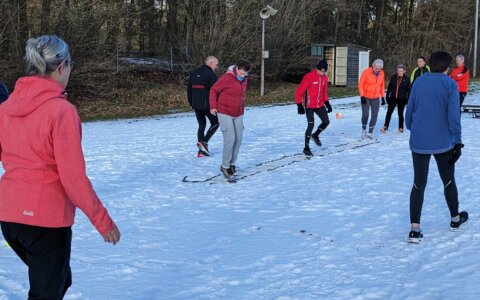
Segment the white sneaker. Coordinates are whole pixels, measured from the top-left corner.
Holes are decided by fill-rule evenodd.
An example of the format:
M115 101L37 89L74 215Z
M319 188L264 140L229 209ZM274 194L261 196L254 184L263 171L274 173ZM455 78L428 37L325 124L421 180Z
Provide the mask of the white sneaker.
M367 136L367 131L365 130L363 130L361 135L361 139L365 139Z
M375 139L374 135L372 133L368 133L367 138L371 140Z

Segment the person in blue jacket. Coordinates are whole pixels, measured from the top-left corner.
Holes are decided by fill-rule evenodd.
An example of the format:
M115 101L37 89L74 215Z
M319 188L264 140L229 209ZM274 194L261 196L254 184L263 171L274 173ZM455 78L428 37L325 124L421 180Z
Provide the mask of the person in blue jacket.
M411 230L409 234L409 242L417 243L424 238L420 228L420 220L431 156L434 156L444 187L444 194L451 215L450 230L457 231L468 222L468 214L465 210L459 213L458 193L455 178L455 164L460 157L463 146L461 136L460 107L459 94L457 84L447 75L452 59L451 55L446 52L439 51L432 54L429 61L431 72L425 74L416 80L411 91L405 118L407 129L411 131L410 140L410 148L412 153L414 172L414 182L410 197L410 212Z
M0 103L1 103L8 99L9 95L8 91L6 87L2 81L0 81Z

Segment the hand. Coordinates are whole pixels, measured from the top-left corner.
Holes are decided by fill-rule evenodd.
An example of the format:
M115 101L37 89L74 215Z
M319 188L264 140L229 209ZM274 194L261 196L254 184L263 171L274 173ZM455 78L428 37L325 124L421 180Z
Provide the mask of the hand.
M464 146L463 144L455 144L454 148L451 150L451 154L452 156L449 161L448 163L451 165L454 165L458 160L461 156L462 153L461 148L465 147Z
M330 105L329 101L327 101L324 103L326 108L327 108L327 113L331 113L333 111L332 108L331 103Z
M216 116L217 114L217 109L211 109L210 112L212 115Z
M304 109L303 104L299 103L297 105L298 114L301 115L305 114L305 107Z
M120 233L116 225L114 225L114 227L110 232L103 236L105 242L109 243L113 243L113 245L115 245L119 242L121 234Z
M367 104L367 103L366 100L367 102L366 97L362 96L361 96L361 104Z
M386 104L385 97L382 97L381 100L381 104L382 106Z

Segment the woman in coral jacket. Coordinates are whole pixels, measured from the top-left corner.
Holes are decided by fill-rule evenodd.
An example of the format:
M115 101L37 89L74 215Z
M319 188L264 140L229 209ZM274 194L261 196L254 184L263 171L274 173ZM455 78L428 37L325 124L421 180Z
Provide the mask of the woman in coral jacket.
M451 78L457 83L459 91L460 103L460 109L462 105L468 92L469 79L470 73L468 66L467 68L464 63L465 59L463 55L457 55L456 58L456 63L457 67L453 69L451 74L450 75Z
M0 105L0 156L5 171L0 182L0 219L3 236L14 251L28 267L30 287L28 297L32 299L62 299L72 282L70 262L72 231L76 207L81 209L107 242L115 244L120 240L120 232L97 196L85 172L85 163L81 145L81 122L75 107L67 101L65 92L72 66L68 45L56 36L42 36L35 39L28 39L26 47L27 76L19 79L8 101Z
M361 98L362 116L362 133L361 138L363 139L367 138L374 139L373 133L378 117L380 103L380 99L383 106L385 103L385 81L383 69L384 62L380 59L375 59L371 67L363 71L358 86L359 94ZM371 110L371 117L367 135L367 125L369 117L369 112Z
M236 162L243 137L243 119L248 75L252 68L250 63L245 60L240 60L236 65L230 66L225 74L221 76L219 80L211 87L209 100L210 104L211 114L217 116L224 140L222 162L220 170L225 177L230 177L236 174Z
M328 97L328 78L325 73L328 69L328 62L322 59L317 65L316 69L308 73L304 76L295 93L295 101L298 107L298 114L306 114L307 120L307 128L305 134L305 146L303 152L307 157L313 156L309 146L309 142L312 137L316 145L321 146L321 142L319 138L320 133L326 129L330 123L328 115L332 110ZM313 134L312 133L314 126L314 113L321 119L321 123Z

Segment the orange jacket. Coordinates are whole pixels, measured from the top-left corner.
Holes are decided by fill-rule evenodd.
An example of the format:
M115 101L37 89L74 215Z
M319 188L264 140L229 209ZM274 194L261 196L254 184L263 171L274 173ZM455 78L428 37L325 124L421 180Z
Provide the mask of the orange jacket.
M459 92L468 92L468 88L469 80L470 73L468 68L464 66L460 66L462 67L457 67L453 69L451 74L450 75L451 78L456 81L456 82L458 86Z
M20 78L17 82L15 88L8 101L0 105L0 157L5 171L0 181L0 221L10 222L50 228L69 227L73 225L76 207L78 207L84 212L102 236L114 229L114 224L92 187L91 183L86 175L85 163L81 145L81 122L75 107L66 100L63 87L52 79L33 76Z
M372 66L363 71L358 85L359 94L361 97L365 97L369 99L377 99L385 96L385 79L383 70L380 70L378 76L375 75Z

